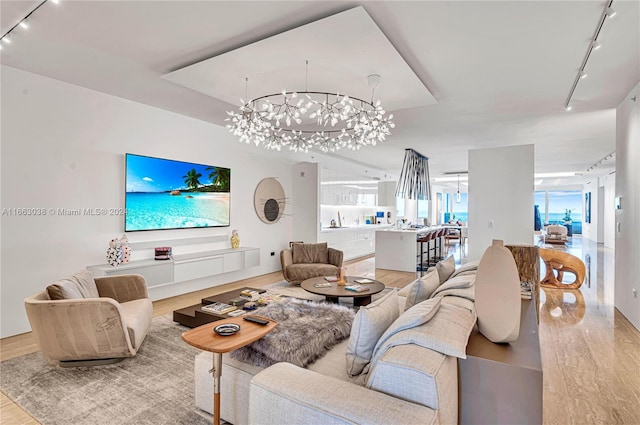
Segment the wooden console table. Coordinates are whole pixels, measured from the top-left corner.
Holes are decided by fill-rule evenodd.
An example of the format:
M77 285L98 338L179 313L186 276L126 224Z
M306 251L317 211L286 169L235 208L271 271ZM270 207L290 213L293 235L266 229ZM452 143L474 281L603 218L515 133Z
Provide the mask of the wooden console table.
M199 349L211 352L213 353L213 367L210 372L212 373L214 380L214 410L213 425L220 425L220 381L222 369L222 354L245 346L263 337L270 332L277 326L277 322L270 319L268 325L261 325L243 320L242 316L221 320L186 331L182 335L182 339L187 343ZM235 335L226 336L222 336L215 333L212 329L218 325L231 323L238 324L241 328Z

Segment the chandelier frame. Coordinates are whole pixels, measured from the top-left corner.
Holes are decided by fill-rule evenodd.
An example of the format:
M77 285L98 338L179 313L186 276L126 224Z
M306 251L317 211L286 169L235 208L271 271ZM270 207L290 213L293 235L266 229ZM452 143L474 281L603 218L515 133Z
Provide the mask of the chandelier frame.
M334 152L345 147L353 150L383 142L395 126L392 114L387 114L379 100L375 102L366 100L338 93L318 91L284 91L261 96L242 103L238 112L228 110L227 129L235 135L240 137L240 142L250 143L270 149L280 150L286 145L290 150L307 152L312 148L317 147L323 152ZM313 130L292 128L292 123L301 124L303 117L315 119L318 127L327 127ZM280 104L270 100L282 96ZM324 96L324 101L320 101L311 96L320 97ZM341 128L335 128L338 123L342 124Z

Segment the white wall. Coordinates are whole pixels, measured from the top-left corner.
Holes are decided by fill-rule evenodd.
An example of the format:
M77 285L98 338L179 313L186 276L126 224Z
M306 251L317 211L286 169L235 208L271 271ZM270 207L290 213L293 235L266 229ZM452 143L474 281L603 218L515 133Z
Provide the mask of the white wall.
M621 198L621 209L615 211L616 228L615 237L615 307L640 331L640 253L640 179L639 175L640 165L640 82L623 100L617 109L616 120L616 181L615 186L616 196Z
M225 274L214 278L173 285L156 294L156 298L180 294L280 269L279 256L269 256L286 246L291 237L291 217L286 215L277 224L267 225L260 221L253 210L254 187L265 177L277 177L288 195L291 190L291 164L287 161L261 161L259 149L255 153L242 145L222 127L4 66L2 70L2 121L1 196L2 208L124 208L124 156L126 152L227 167L231 168L231 226L222 228L178 230L129 233L129 241L135 242L224 235L225 242L215 243L206 249L228 248L231 229L238 228L242 246L261 247L261 266L241 272ZM50 283L93 264L103 264L109 240L123 233L123 216L44 216L3 214L1 221L1 337L30 331L23 304L24 297L43 289ZM185 250L194 251L202 247L176 247L175 254ZM134 260L146 254L134 252Z
M615 211L614 207L615 203L615 190L616 172L613 172L606 176L602 177L604 190L603 215L604 215L603 226L604 246L611 249L615 249Z
M293 224L292 241L316 242L320 231L320 171L317 163L303 162L294 165L292 172L292 202Z
M507 244L531 244L533 240L534 224L534 144L517 146L474 150L469 150L469 251L468 260L476 260L480 258L493 239L502 239Z
M604 218L605 202L605 190L604 185L602 179L599 179L600 185L597 189L597 197L598 201L596 206L596 222L597 228L596 241L599 243L604 243L604 232L605 222ZM594 207L592 203L592 211Z
M595 176L593 180L585 184L582 190L583 192L583 204L585 201L585 194L590 192L591 200L591 223L586 223L586 202L584 205L582 229L582 237L598 243L603 243L602 223L599 227L599 224L602 220L599 210L598 205L603 202L599 195L599 179ZM600 239L597 238L600 233Z

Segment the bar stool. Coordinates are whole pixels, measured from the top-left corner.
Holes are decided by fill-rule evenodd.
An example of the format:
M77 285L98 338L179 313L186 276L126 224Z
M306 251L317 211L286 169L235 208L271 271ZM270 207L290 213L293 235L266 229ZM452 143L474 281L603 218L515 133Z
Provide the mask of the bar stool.
M431 230L424 234L418 241L420 244L420 263L418 267L418 271L425 271L432 265L430 256L433 249L431 246L431 241L434 241L435 245L435 238L438 230ZM427 256L427 260L425 265L424 256L425 251L424 246L425 242L427 245L426 250Z
M445 241L445 237L447 230L446 228L441 228L440 230L439 228L437 235L438 249L439 253L437 258L438 262L444 258L443 253L443 245Z
M429 267L436 264L438 260L437 258L438 240L439 230L437 229L430 232L430 242L428 244L428 251L427 266ZM431 241L433 241L433 245L431 245Z
M429 251L430 232L425 234L424 234L416 240L419 245L419 252L420 250L419 258L419 262L417 265L417 271L425 271L424 264L424 243L427 243L427 255Z

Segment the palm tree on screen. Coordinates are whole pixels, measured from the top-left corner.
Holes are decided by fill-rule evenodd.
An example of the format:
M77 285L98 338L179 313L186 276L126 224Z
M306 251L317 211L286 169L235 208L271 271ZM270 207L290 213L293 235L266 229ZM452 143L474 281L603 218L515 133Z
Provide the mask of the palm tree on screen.
M195 170L197 169L193 169L189 171L185 174L187 175L183 176L185 184L186 184L188 188L197 189L201 184L198 179L203 175Z
M207 167L206 170L210 172L208 176L211 182L221 191L228 192L230 185L230 168L212 167Z

